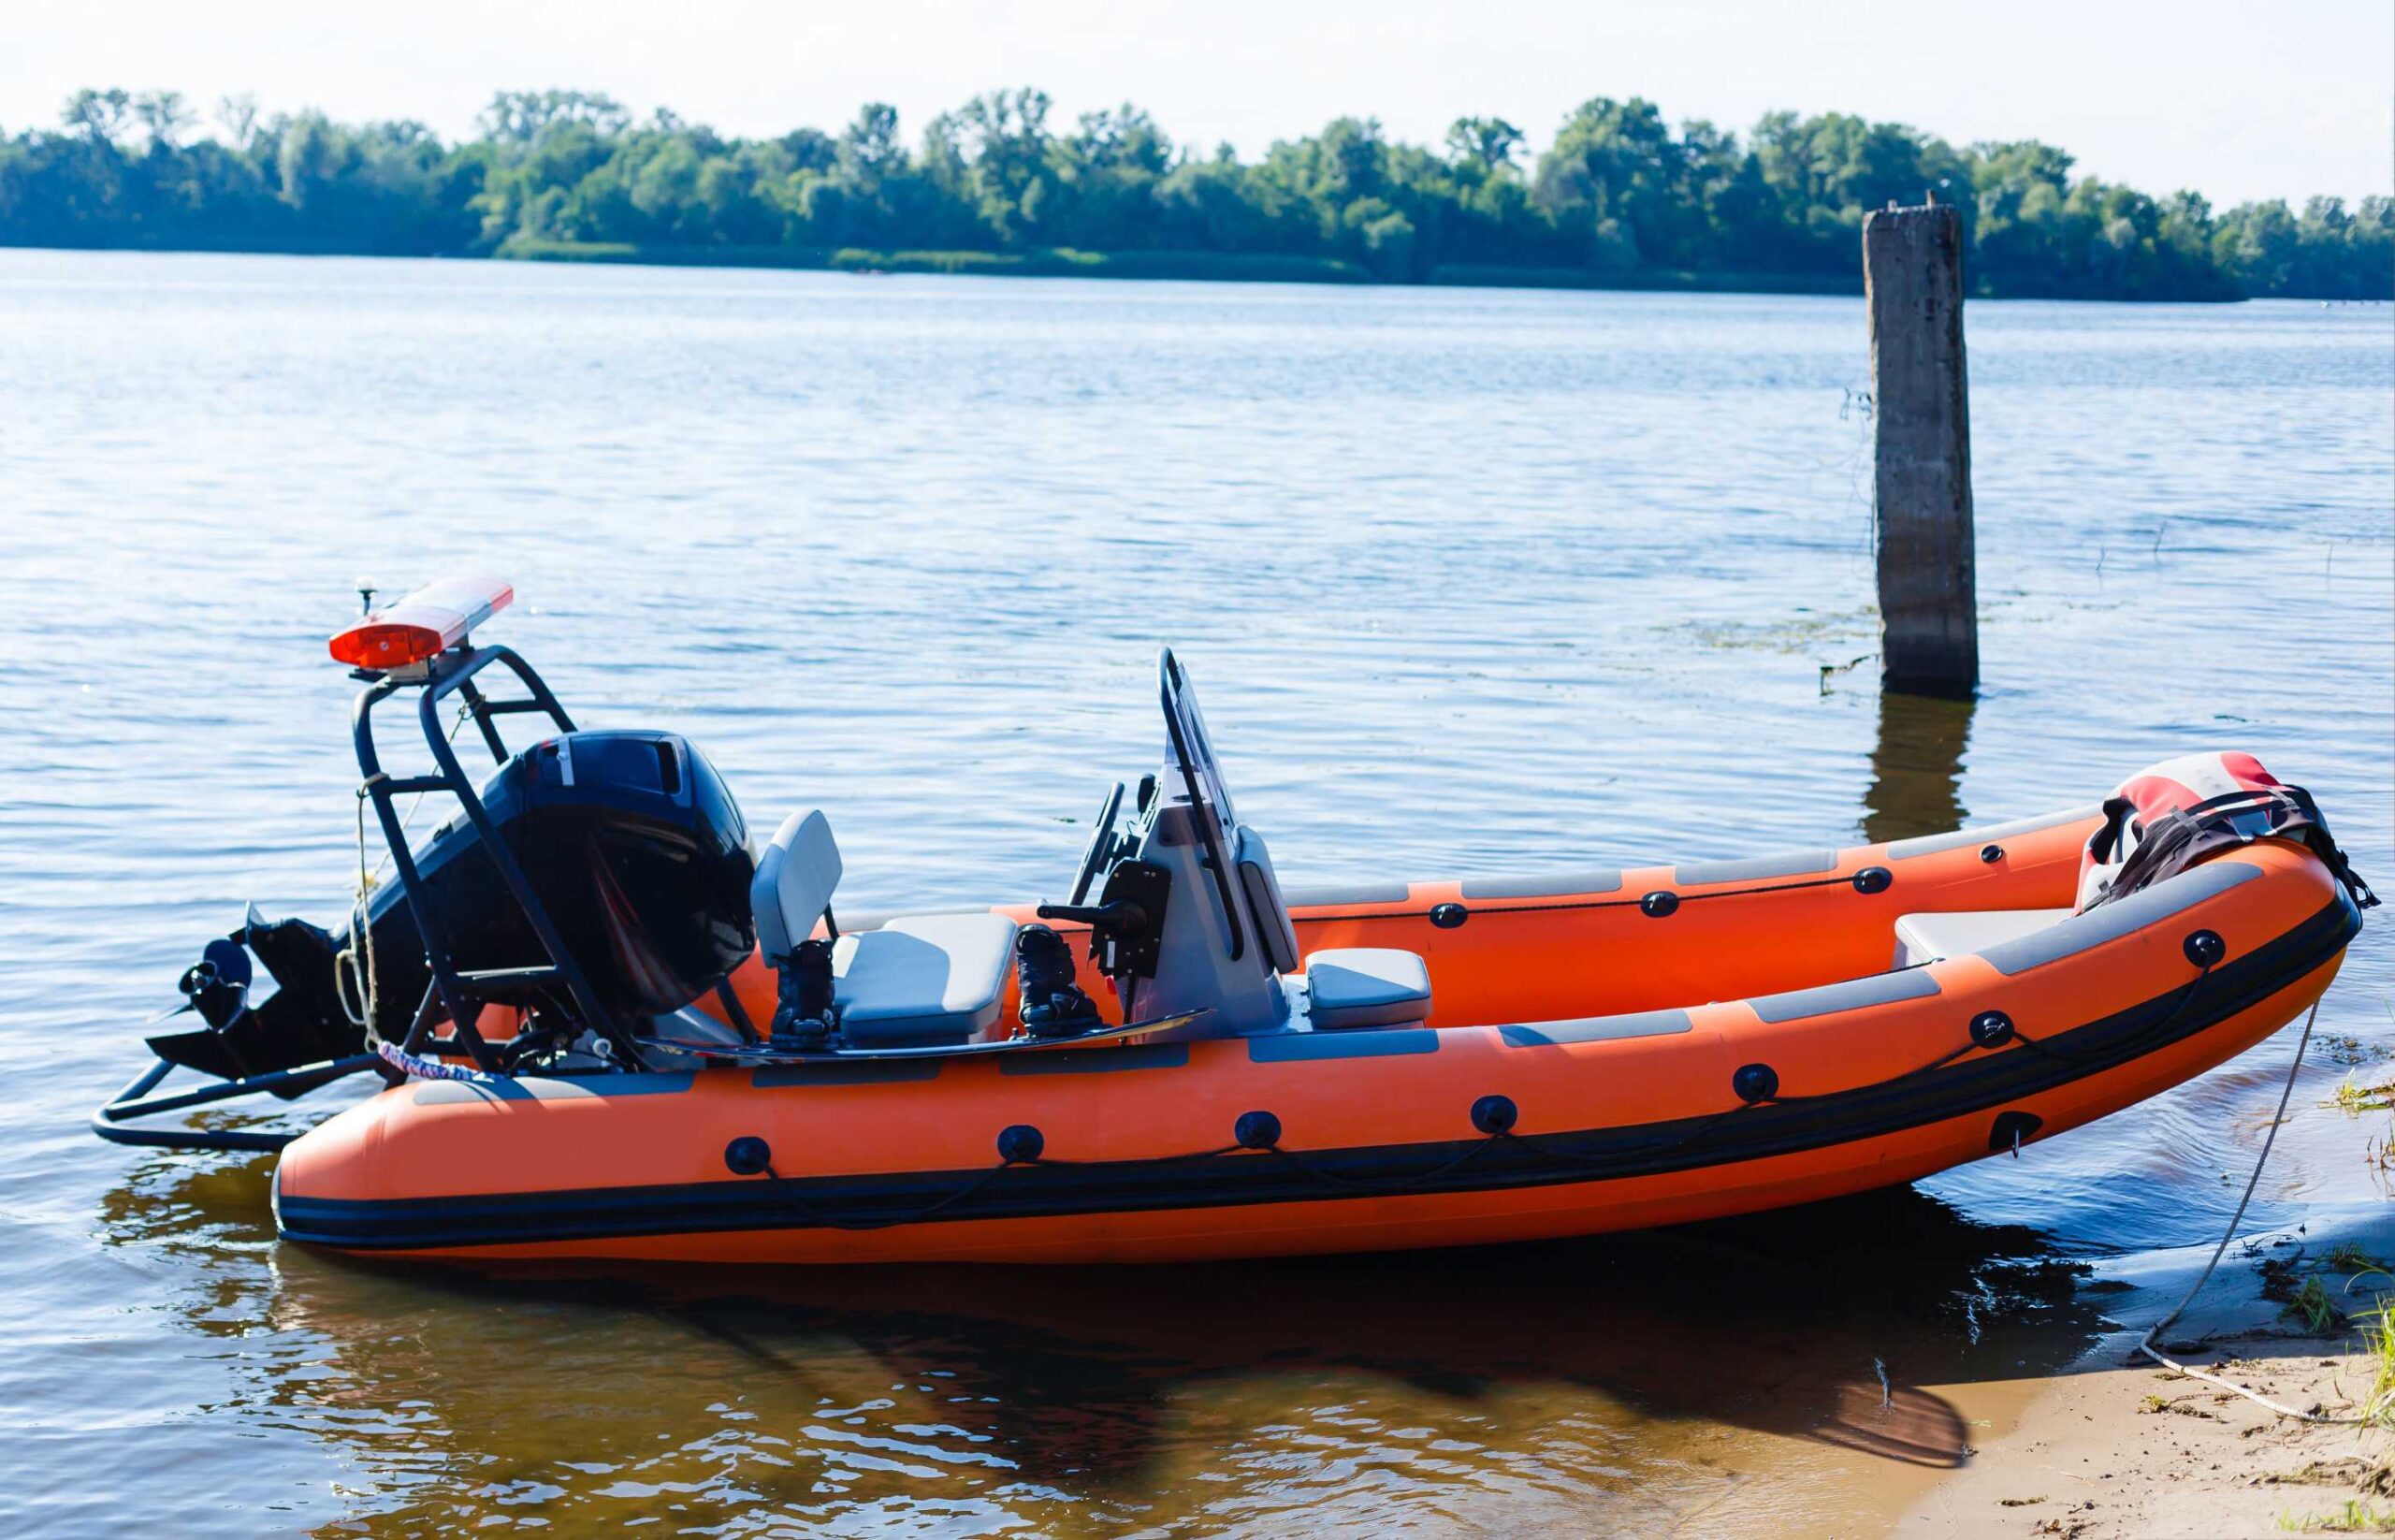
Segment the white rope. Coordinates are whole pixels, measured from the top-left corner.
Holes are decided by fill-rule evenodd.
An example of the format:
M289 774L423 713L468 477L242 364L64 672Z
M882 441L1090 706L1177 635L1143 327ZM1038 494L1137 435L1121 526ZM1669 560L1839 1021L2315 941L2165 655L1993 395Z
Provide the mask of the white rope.
M2279 1127L2285 1121L2303 1055L2320 1007L2316 998L2299 1039L2277 1109L2243 1194L2214 1254L2191 1287L2176 1305L2145 1331L2132 1350L2177 1373L2219 1387L2259 1404L2278 1416L2315 1424L2357 1425L2371 1422L2371 1417L2332 1417L2293 1409L2217 1375L2188 1367L2163 1355L2153 1346L2154 1338L2184 1314L2211 1277L2238 1230L2270 1155Z
M345 976L349 982L337 990L345 1016L379 1047L381 1040L377 1027L378 982L369 902L377 879L366 866L365 806L370 793L363 785L356 792L357 871L350 925L350 944L336 954L337 986ZM360 980L358 950L362 937L364 973ZM352 1010L353 991L361 1002L360 1010Z
M365 807L370 794L369 785L361 785L356 792L357 874L353 901L349 945L336 953L336 992L346 1018L378 1045L378 981L369 902L384 868L394 859L389 848L370 872L366 857ZM412 800L399 829L403 839L422 806L426 793L418 792ZM470 706L461 705L447 737L452 744L472 712ZM360 978L358 951L362 937L364 973ZM360 1004L353 1010L354 996Z

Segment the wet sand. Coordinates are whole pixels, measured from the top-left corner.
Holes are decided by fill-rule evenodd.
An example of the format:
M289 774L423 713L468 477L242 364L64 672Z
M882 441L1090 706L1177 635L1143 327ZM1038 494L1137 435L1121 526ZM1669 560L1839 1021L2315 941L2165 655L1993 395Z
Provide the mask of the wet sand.
M2301 1423L2207 1382L2177 1374L2132 1354L2141 1334L2181 1297L2210 1248L2133 1259L2100 1277L2108 1318L2119 1324L2066 1373L2020 1387L2028 1393L2018 1416L1950 1477L1934 1483L1890 1529L1906 1536L2228 1537L2306 1531L2395 1531L2395 1435L2381 1428ZM2257 1237L2232 1246L2190 1309L2161 1336L2164 1355L2316 1417L2355 1417L2370 1398L2378 1367L2353 1318L2395 1282L2381 1271L2329 1261L2344 1242L2378 1260L2395 1257L2395 1214L2361 1213L2337 1215L2301 1233ZM2265 1290L2264 1261L2275 1263L2295 1284L2316 1278L2339 1320L2326 1333L2313 1333Z
M1729 1491L1683 1516L1670 1533L1710 1540L1768 1533L1779 1540L1850 1540L1855 1536L1934 1532L1921 1524L1907 1525L1908 1515L1968 1471L1981 1446L2007 1436L2054 1382L2038 1378L1894 1388L1855 1386L1845 1388L1841 1425L1878 1436L1842 1447L1813 1439L1749 1451L1749 1464Z

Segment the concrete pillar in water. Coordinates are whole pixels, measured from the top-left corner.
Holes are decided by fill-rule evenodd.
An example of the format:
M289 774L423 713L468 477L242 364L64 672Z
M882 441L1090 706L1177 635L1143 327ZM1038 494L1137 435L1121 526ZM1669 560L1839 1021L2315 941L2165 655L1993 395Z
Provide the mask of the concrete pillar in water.
M1956 209L1937 203L1869 212L1862 229L1874 393L1878 585L1883 629L1882 688L1952 699L1971 696L1979 680L1967 377L1963 324L1962 231Z

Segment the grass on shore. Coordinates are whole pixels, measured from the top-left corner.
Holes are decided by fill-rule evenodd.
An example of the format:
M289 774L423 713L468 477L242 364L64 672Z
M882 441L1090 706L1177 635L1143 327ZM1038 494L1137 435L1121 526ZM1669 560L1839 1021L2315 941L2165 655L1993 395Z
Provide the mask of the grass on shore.
M2365 1399L2362 1415L2369 1423L2384 1428L2395 1428L2395 1299L2381 1294L2372 1306L2353 1316L2360 1330L2373 1369L2373 1382Z
M1096 252L1059 247L1017 251L833 249L790 246L560 241L515 237L492 253L501 259L579 263L762 268L860 273L921 273L1361 284L1392 282L1355 262L1336 258L1289 254L1164 250ZM1648 270L1614 274L1569 268L1441 265L1419 276L1423 286L1851 295L1860 292L1859 277L1844 274L1819 275Z
M1064 247L1002 253L973 250L907 250L554 241L515 238L501 245L493 254L501 259L574 263L761 268L840 271L859 274L916 273L1170 279L1242 282L1369 283L1372 276L1356 264L1327 258L1269 254L1195 252L1093 253Z
M2341 1509L2330 1514L2308 1516L2283 1515L2277 1526L2284 1531L2312 1533L2395 1533L2395 1509L2382 1510L2363 1499L2347 1499Z

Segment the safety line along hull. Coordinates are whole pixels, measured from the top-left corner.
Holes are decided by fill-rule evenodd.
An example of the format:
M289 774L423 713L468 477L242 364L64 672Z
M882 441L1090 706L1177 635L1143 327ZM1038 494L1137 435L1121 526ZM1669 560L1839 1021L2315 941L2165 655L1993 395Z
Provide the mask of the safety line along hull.
M1303 946L1405 945L1430 958L1436 1003L1426 1026L994 1055L972 1060L815 1065L393 1088L334 1118L288 1148L276 1176L277 1219L286 1238L353 1251L426 1256L809 1263L955 1260L1113 1263L1404 1248L1588 1234L1778 1207L1916 1179L2107 1115L2231 1058L2304 1011L2329 985L2360 915L2317 859L2291 844L2263 841L2017 943L1889 972L1890 923L1899 912L2067 906L2091 814L2075 812L1991 831L1802 856L1504 883L1418 884L1294 906ZM1242 1112L1271 1111L1283 1133L1272 1149L1227 1149ZM1040 1129L1044 1159L1000 1166L996 1137L1017 1126ZM725 1169L728 1141L766 1140L774 1170L742 1177ZM1732 1087L1740 1068L1769 1065L1778 1095L1750 1105ZM2018 1027L1993 1047L1973 1044L1969 1023L1995 1010ZM1493 1137L1473 1115L1484 1098L1504 1097L1518 1122ZM2227 955L2209 968L2190 959L2186 937L2201 929L2222 937ZM1655 890L1682 900L1661 919L1638 907Z

